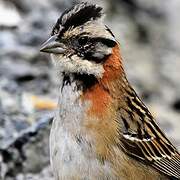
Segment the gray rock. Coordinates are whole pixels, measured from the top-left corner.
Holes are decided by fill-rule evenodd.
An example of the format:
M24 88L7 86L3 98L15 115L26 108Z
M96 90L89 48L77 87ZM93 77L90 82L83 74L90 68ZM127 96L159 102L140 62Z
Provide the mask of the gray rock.
M31 173L35 173L40 172L43 168L49 164L49 150L48 146L49 128L52 120L53 119L48 117L42 119L32 126L23 131L15 137L10 139L6 144L0 146L0 166L2 170L1 178L5 179L9 177L10 178L12 178L21 173L26 174Z

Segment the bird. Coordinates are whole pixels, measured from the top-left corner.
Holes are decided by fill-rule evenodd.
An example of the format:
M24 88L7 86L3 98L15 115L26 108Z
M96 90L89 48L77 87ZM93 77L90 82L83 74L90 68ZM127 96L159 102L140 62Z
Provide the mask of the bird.
M114 35L110 29L104 22L104 18L105 14L101 6L87 2L81 2L64 11L55 24L49 39L43 44L40 50L42 52L49 53L55 68L59 85L58 95L59 97L57 110L56 110L50 134L50 158L55 180L169 180L180 179L180 155L177 149L168 139L146 106L139 97L127 79L123 64L120 46Z

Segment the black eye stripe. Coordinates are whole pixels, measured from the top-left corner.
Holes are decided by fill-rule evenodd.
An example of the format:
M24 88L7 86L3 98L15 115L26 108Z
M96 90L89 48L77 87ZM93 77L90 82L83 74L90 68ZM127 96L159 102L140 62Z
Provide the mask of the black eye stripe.
M99 46L103 46L104 45L110 48L113 48L117 43L114 41L110 39L99 37L84 36L81 36L79 35L73 38L76 39L74 45L75 50L78 56L82 57L84 59L96 62L96 63L100 63L109 55L103 54L103 53L98 55L98 51L96 55L96 47L99 48ZM82 41L83 42L79 42L80 38ZM102 43L102 45L100 44L97 43Z
M82 46L88 43L94 44L98 42L99 42L109 47L114 47L116 44L116 42L112 40L107 38L97 37L83 36L78 36L77 38L80 45L82 45Z
M110 39L99 37L94 38L90 39L93 41L91 42L100 42L105 45L109 47L114 47L116 44L116 42Z

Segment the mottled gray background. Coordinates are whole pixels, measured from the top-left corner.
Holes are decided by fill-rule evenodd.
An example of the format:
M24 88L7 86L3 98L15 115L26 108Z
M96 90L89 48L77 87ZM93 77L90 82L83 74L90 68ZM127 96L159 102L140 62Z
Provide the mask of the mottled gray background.
M64 9L69 7L76 2L72 0L1 0L0 3L0 180L48 180L52 179L52 174L49 165L49 153L48 142L49 130L54 111L48 108L37 108L32 100L34 96L47 99L56 102L58 89L57 79L54 75L54 70L49 59L49 56L39 53L39 47L49 36L52 26ZM156 118L161 127L178 148L180 150L180 43L180 0L174 0L169 1L159 0L153 0L149 1L145 0L96 0L92 1L103 6L107 15L105 19L106 24L112 29L121 46L121 51L124 61L125 68L127 72L128 78L144 101Z

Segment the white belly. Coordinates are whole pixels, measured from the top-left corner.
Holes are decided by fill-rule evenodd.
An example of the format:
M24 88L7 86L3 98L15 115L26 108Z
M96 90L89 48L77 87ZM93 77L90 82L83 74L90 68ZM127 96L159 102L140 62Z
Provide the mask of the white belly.
M61 129L60 130L62 133L59 137L57 142L52 142L52 140L54 137L54 133L51 133L51 160L52 165L55 177L56 180L75 180L73 179L82 180L89 180L104 179L102 180L108 179L109 175L110 166L107 164L102 164L97 160L95 156L93 158L93 153L90 149L86 149L83 144L78 144L74 138L69 134Z
M110 165L106 162L103 164L98 160L94 152L93 142L88 135L86 131L83 126L83 120L85 117L85 111L87 108L88 104L81 104L79 99L80 92L73 92L73 86L65 86L61 95L60 100L60 107L53 122L50 138L50 149L51 163L53 168L54 174L56 180L101 180L108 180L113 179L110 171Z

